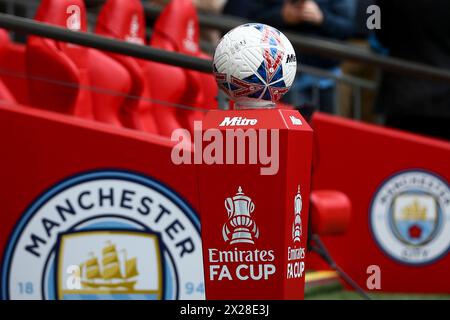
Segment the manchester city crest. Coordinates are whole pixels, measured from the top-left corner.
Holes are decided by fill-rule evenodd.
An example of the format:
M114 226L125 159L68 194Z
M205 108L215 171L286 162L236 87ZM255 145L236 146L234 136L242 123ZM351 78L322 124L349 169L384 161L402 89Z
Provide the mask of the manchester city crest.
M25 212L13 232L6 248L1 273L1 299L118 299L123 300L190 299L204 299L203 268L199 218L181 197L159 182L148 177L126 171L97 171L75 176L59 183L39 197Z
M393 230L398 239L406 244L414 246L420 246L425 244L429 241L433 239L435 233L438 229L439 224L438 205L436 198L429 194L423 194L407 193L396 196L393 202L390 214L392 220Z
M450 190L446 181L434 174L424 171L405 171L390 178L384 182L375 195L370 210L370 224L374 238L384 252L393 259L412 265L431 263L446 255L450 247Z
M57 251L57 273L56 282L58 298L68 300L92 298L113 299L139 299L158 300L163 297L163 263L161 259L161 244L159 238L156 234L123 230L94 230L61 234ZM72 268L77 272L66 272ZM74 275L78 275L79 279L73 279Z

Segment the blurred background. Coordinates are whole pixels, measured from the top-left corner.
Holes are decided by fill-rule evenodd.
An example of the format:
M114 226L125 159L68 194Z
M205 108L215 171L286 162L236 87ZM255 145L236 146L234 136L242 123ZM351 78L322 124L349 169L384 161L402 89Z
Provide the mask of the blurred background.
M200 16L201 44L203 51L211 55L221 35L238 21L263 22L286 32L296 48L300 67L294 86L283 101L294 106L309 104L316 110L450 140L450 82L448 75L450 68L450 1L432 0L403 1L399 0L223 0L193 0ZM19 16L33 18L40 0L0 0L0 11ZM147 38L151 38L153 25L161 10L170 1L166 0L148 0L141 2L145 5L147 24ZM88 11L89 30L93 30L98 15L105 0L85 0ZM380 68L380 56L400 58L398 65L389 63ZM438 68L448 74L446 79L437 77L422 65ZM14 41L25 42L25 35L13 34ZM289 35L299 36L294 38Z

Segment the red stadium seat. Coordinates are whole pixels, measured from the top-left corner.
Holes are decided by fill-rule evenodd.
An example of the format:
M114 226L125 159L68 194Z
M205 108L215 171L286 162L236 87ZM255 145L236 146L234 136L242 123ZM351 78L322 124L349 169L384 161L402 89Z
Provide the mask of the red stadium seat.
M126 99L125 95L130 92L131 84L131 77L129 72L117 62L98 50L90 49L88 63L90 78L90 82L93 88L91 92L92 98L94 117L97 120L106 123L112 124L119 127L123 127L121 117L123 104Z
M126 99L121 110L121 119L125 126L144 131L156 133L157 129L150 100L151 96L151 89L148 84L145 74L144 69L146 61L127 56L115 54L108 54L114 59L122 65L128 71L131 76L131 86L130 93L134 98ZM145 15L143 7L139 0L107 0L102 9L97 19L96 32L98 34L115 38L134 43L144 45L146 28ZM137 99L138 96L143 99Z
M197 87L198 93L195 99L195 103L193 105L198 107L204 109L203 111L193 111L185 112L181 116L180 122L186 127L193 131L193 122L197 120L202 120L204 116L207 109L217 109L218 107L217 94L218 96L218 88L217 84L215 80L211 75L195 71L187 70L188 75L192 76L190 78L193 83L197 83ZM197 55L198 57L206 59L211 59L211 57L203 52L199 52ZM193 88L188 90L194 90Z
M124 100L124 94L128 93L130 85L130 76L122 66L101 52L76 45L38 37L30 37L27 44L26 60L29 77L30 105L37 107L74 115L89 119L93 119L121 126L118 111ZM43 0L36 16L37 20L65 27L73 31L85 32L87 28L86 17L86 10L82 0ZM91 87L96 87L93 91Z
M152 110L155 117L158 133L162 135L170 137L173 131L174 130L182 127L177 117L177 108L170 103L182 103L183 94L186 89L187 83L186 75L183 69L167 65L157 63L149 62L144 69L145 74L151 86L154 109Z
M13 96L2 80L3 73L0 70L0 101L15 102L15 100ZM4 61L5 52L6 52L9 43L9 39L8 35L6 31L0 29L0 61Z
M23 105L29 105L28 82L26 75L26 63L25 55L26 49L25 45L19 44L9 41L4 46L2 45L0 62L1 74L1 78L3 82L7 87L17 102Z
M87 118L93 118L92 103L90 92L84 88L78 86L90 86L88 70L88 48L33 36L28 39L26 56L27 60L27 72L34 77L29 81L30 101L32 106L75 115ZM85 6L81 0L43 0L35 19L41 21L66 27L75 31L87 31Z
M3 58L4 52L9 42L9 38L8 34L5 30L1 29L0 30L0 57Z
M160 15L155 23L153 35L150 44L153 46L167 50L174 51L199 57L205 57L205 54L200 51L199 46L199 25L196 10L191 1L187 0L173 0L166 7ZM175 80L170 82L171 86L167 89L172 92L164 91L164 98L169 98L169 101L193 107L208 109L218 108L216 98L218 90L213 76L190 70L178 69L182 71L177 73ZM193 124L193 120L202 118L204 112L180 109L176 111L177 123L192 130ZM160 72L149 71L154 75L150 75L152 87L159 79ZM175 68L171 67L164 67L168 70L175 73ZM158 71L163 71L160 66Z

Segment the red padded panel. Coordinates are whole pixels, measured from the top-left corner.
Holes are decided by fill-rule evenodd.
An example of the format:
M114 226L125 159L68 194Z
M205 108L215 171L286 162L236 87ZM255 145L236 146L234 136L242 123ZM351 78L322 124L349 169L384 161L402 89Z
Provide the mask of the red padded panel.
M382 271L382 290L394 292L449 292L450 280L448 273L450 266L450 256L445 256L430 263L421 265L410 265L397 261L383 251L373 235L370 217L372 202L380 187L388 178L407 170L420 170L432 173L450 182L450 143L405 132L380 127L317 112L314 115L312 123L316 139L315 144L316 160L313 181L314 190L326 189L340 191L348 196L352 205L352 215L346 234L330 237L324 236L323 241L338 264L361 286L365 287L368 275L367 266L378 265ZM319 268L323 265L312 255L308 255L307 267Z
M311 221L310 225L312 229L312 232L321 235L336 235L345 233L350 222L351 216L351 201L344 193L333 190L316 190L311 192L310 198L311 202Z
M0 78L0 100L3 101L11 102L15 102L15 100L13 96L10 92L9 90L4 84Z
M24 211L37 196L56 182L73 175L85 171L98 170L102 168L113 168L142 173L162 182L184 198L198 212L198 197L196 188L190 187L196 184L196 168L192 166L177 166L170 161L173 144L170 140L146 133L121 129L95 122L29 108L9 108L0 104L0 143L3 153L0 174L0 189L2 204L0 234L0 255L3 257L7 239L15 227Z
M1 29L0 30L0 60L3 60L4 56L4 54L9 43L9 38L8 34L5 30Z
M27 44L26 61L28 75L32 77L29 81L30 102L32 106L67 113L86 118L93 118L91 95L87 87L90 85L89 80L88 68L89 60L87 48L75 45L37 37L30 37ZM86 11L82 0L43 0L38 10L36 20L67 27L75 31L86 31Z

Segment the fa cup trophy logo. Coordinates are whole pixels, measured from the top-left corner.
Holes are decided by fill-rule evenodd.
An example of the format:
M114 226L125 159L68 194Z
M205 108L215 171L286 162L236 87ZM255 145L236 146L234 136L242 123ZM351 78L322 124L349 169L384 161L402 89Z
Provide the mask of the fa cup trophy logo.
M295 214L292 230L292 235L294 243L296 242L300 242L300 237L302 234L302 225L301 218L302 202L302 198L300 192L300 186L298 186L298 191L295 197L294 202L294 216Z
M225 243L226 242L230 241L230 244L245 243L254 244L253 238L259 238L259 230L255 222L251 217L255 207L255 205L249 197L244 194L241 187L239 185L238 191L234 197L225 199L225 205L228 215L228 221L223 226L222 232Z

